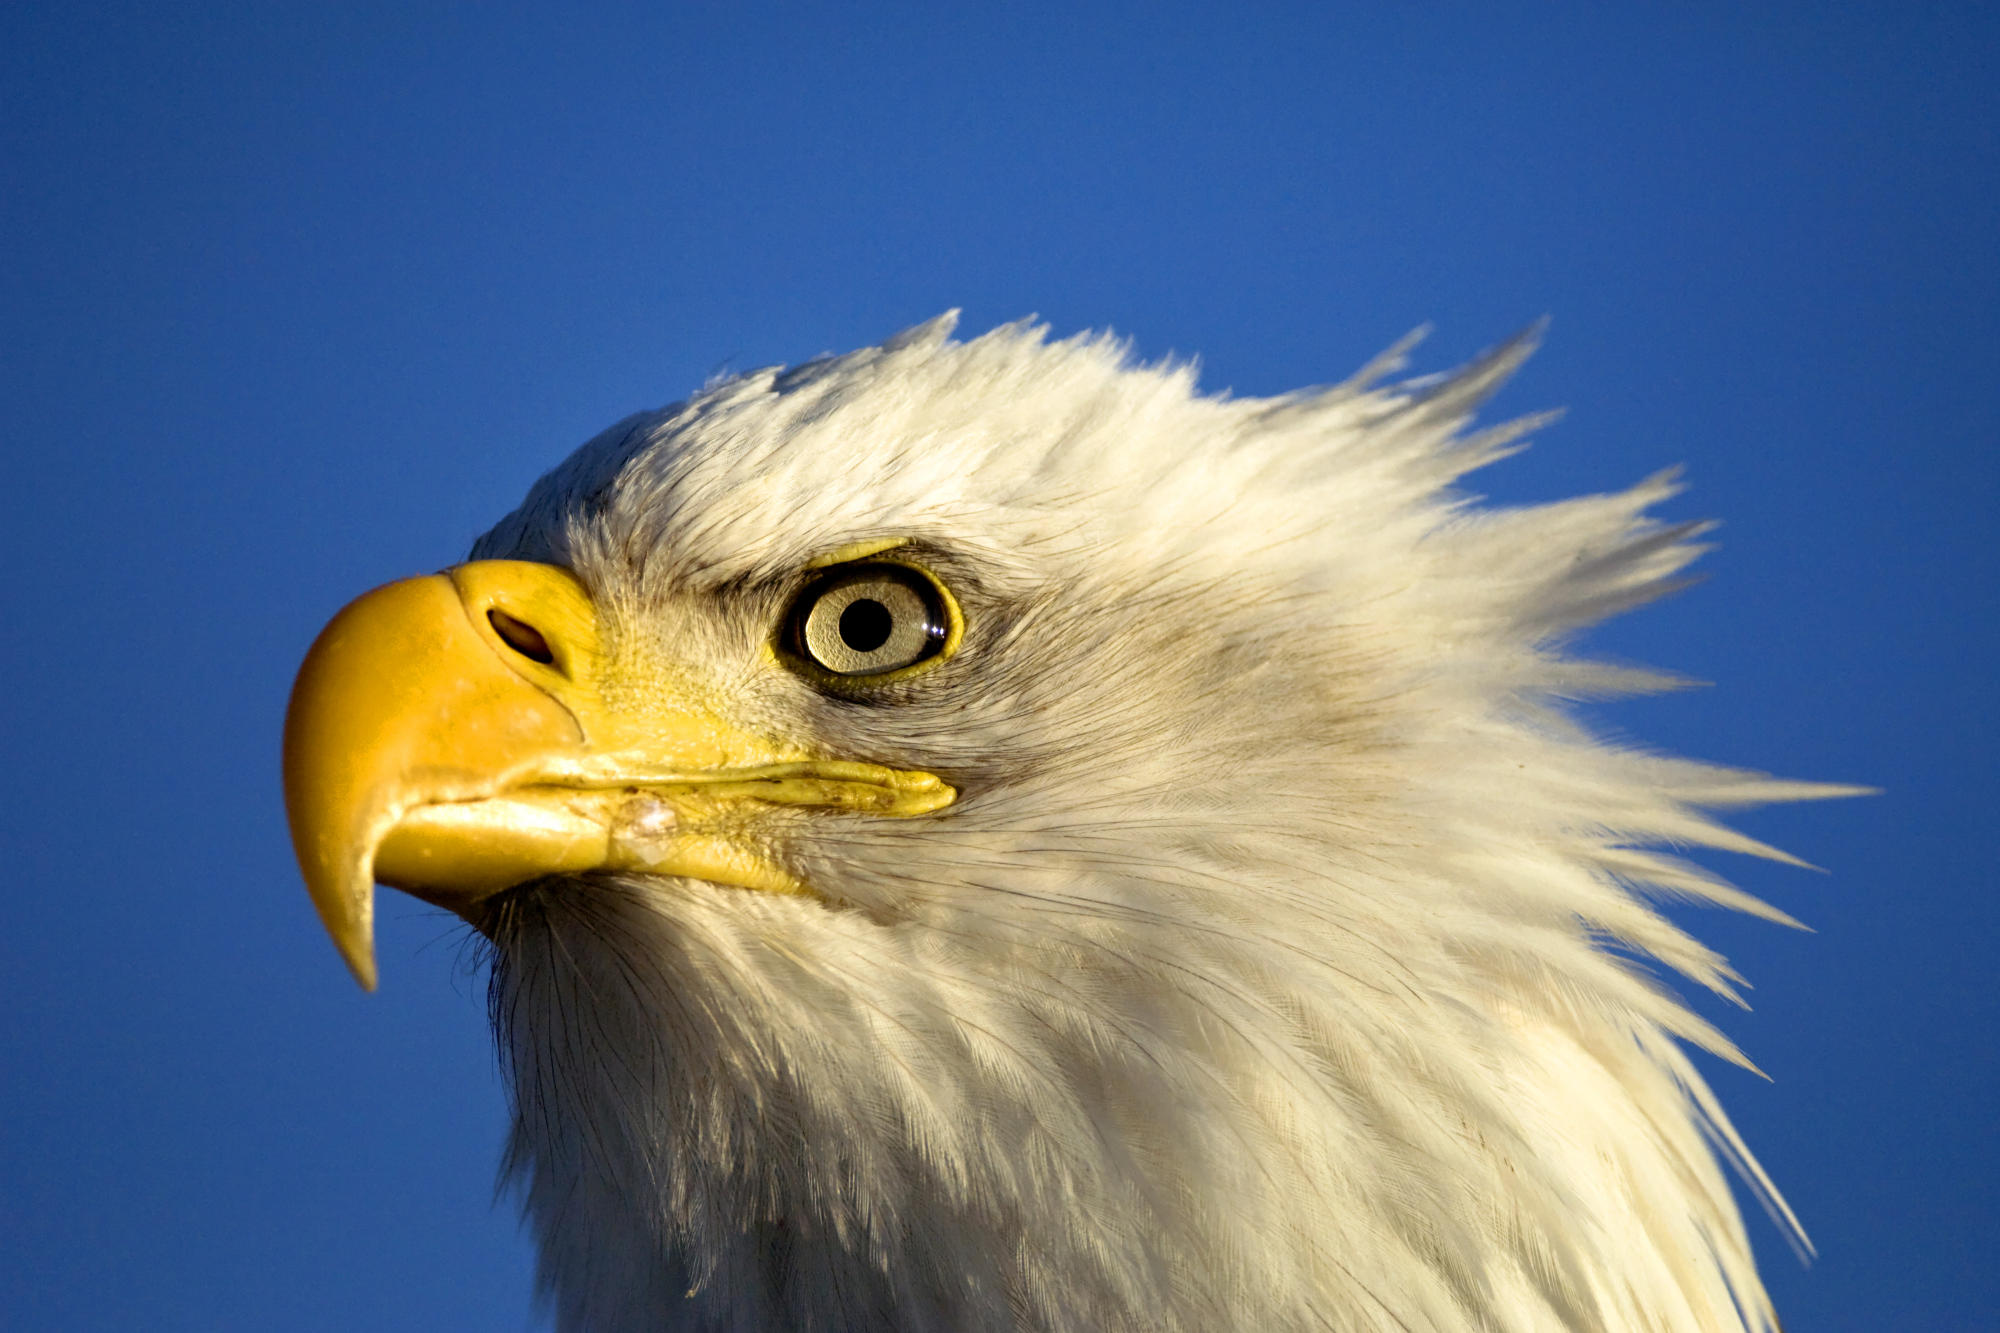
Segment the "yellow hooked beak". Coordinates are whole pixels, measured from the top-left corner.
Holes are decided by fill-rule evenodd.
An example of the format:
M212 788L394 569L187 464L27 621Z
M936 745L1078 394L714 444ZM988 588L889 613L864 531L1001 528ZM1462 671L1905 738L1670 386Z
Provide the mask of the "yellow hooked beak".
M550 565L488 560L377 588L339 611L311 647L295 684L285 724L283 767L288 817L304 880L324 924L360 984L374 989L373 885L378 881L474 919L478 903L507 888L545 875L615 870L682 876L756 890L803 894L811 890L771 857L756 814L778 804L903 817L950 805L957 793L934 775L818 757L736 727L689 689L654 675L638 688L605 658L593 601L572 574Z

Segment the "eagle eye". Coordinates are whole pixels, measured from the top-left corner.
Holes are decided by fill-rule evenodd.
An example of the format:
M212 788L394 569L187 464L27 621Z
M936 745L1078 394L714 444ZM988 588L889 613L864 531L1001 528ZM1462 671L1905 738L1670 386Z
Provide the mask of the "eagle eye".
M787 613L783 643L793 656L843 679L876 677L913 667L942 653L952 635L953 619L947 596L934 579L915 567L883 561L845 565L822 573L802 590Z

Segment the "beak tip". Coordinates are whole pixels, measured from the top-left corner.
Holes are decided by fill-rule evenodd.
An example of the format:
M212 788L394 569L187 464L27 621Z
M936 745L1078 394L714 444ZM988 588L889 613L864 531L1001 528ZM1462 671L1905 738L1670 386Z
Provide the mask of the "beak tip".
M356 892L343 883L330 883L307 876L308 887L327 935L358 984L366 991L373 992L378 985L378 969L374 946L372 877L364 869L355 881L363 886Z
M364 992L373 993L378 989L378 971L372 948L365 951L343 951L343 958L357 983Z
M360 910L338 923L329 923L329 931L336 948L349 970L363 990L372 993L378 986L378 966L374 948L371 893L360 903Z

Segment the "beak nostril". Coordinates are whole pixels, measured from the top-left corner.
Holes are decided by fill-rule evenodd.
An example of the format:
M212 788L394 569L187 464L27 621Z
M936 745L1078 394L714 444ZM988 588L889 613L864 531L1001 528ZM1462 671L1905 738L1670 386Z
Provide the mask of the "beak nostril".
M540 664L549 665L554 664L554 655L544 635L531 625L496 608L488 610L487 617L496 634L511 648L523 656Z

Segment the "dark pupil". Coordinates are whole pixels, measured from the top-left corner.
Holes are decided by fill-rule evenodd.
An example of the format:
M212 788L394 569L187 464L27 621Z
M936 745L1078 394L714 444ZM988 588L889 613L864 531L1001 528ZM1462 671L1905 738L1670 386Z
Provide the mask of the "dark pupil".
M839 624L840 637L850 649L862 653L871 652L881 647L888 639L893 625L891 613L881 602L872 599L860 598L849 604L841 613Z

